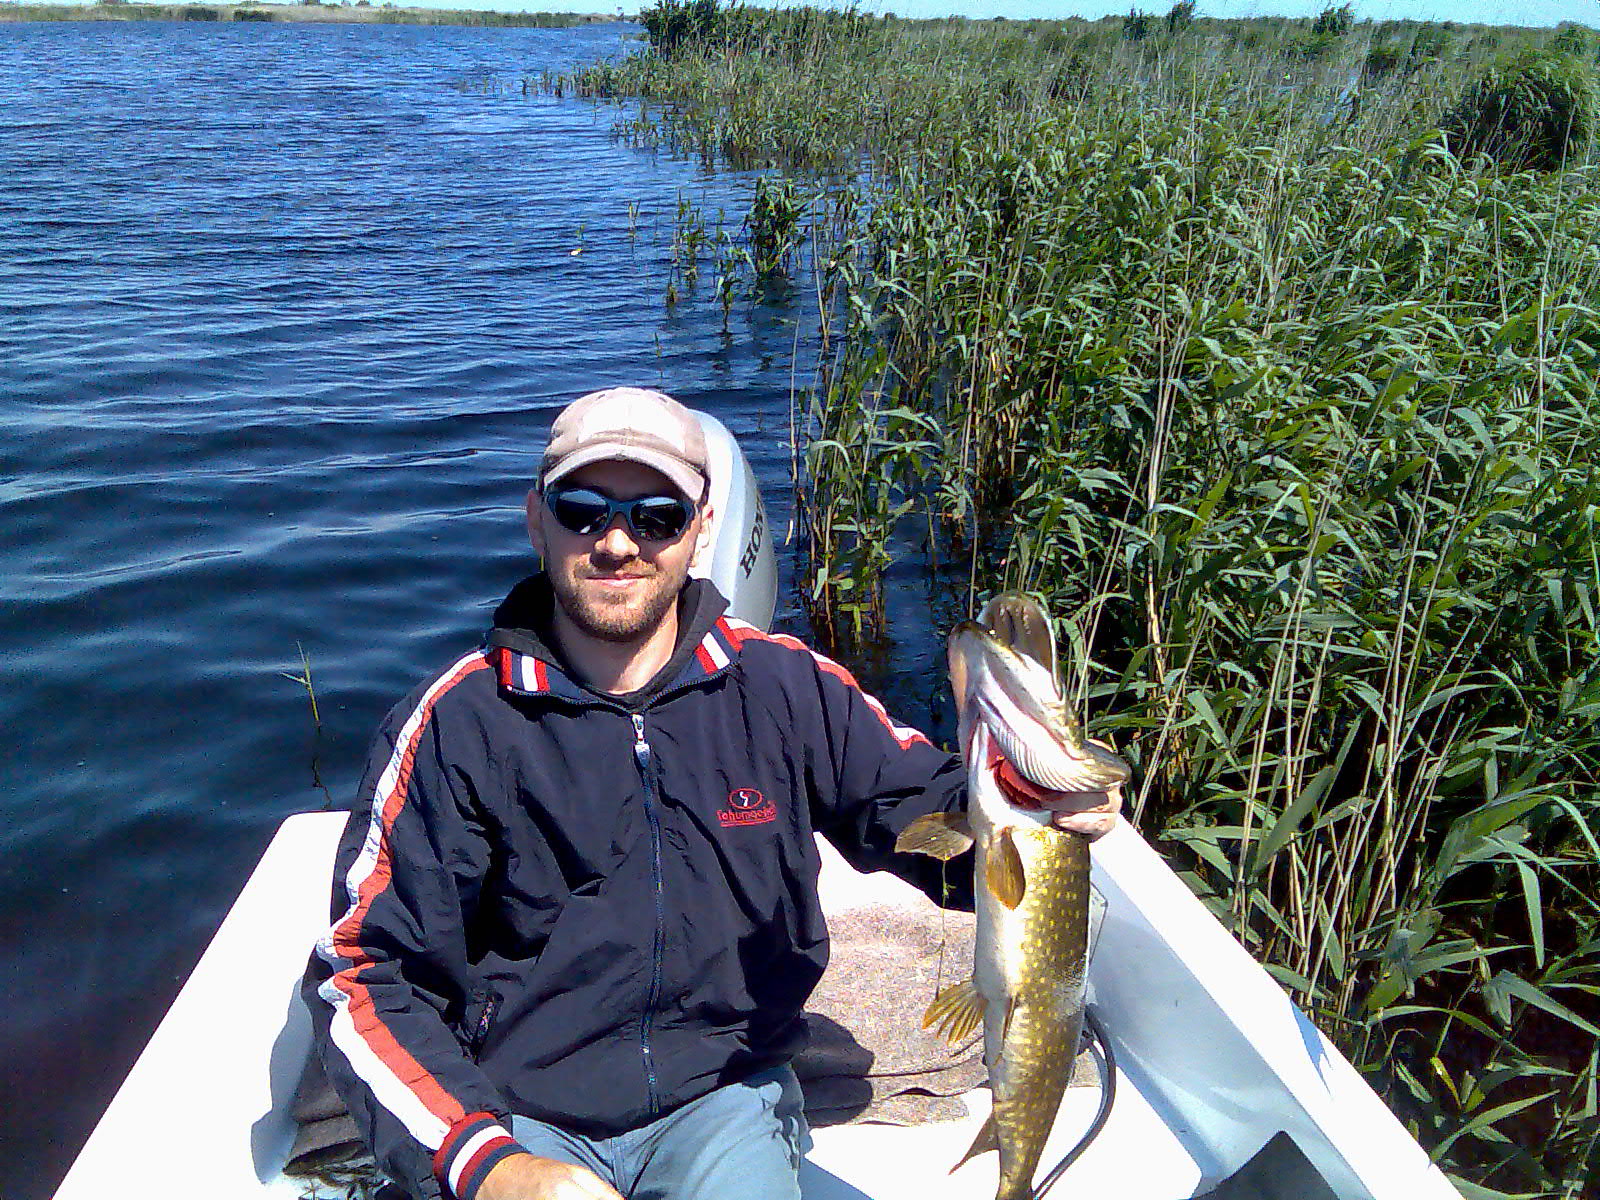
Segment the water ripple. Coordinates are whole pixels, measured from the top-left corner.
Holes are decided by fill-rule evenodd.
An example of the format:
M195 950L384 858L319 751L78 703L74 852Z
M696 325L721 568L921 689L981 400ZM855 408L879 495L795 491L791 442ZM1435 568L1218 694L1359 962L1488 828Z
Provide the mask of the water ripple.
M370 731L389 704L480 634L498 597L530 566L520 507L551 410L585 389L626 381L659 384L725 417L749 448L779 530L786 524L789 318L742 305L726 334L714 304L662 304L672 223L680 195L733 212L748 182L611 142L608 115L581 102L519 94L523 76L624 50L621 26L565 31L175 23L7 24L0 68L0 394L8 435L0 441L0 729L0 944L5 955L0 1081L10 1100L0 1192L11 1200L47 1196L282 816L325 803L311 769L348 800ZM316 733L296 672L311 658L324 726Z

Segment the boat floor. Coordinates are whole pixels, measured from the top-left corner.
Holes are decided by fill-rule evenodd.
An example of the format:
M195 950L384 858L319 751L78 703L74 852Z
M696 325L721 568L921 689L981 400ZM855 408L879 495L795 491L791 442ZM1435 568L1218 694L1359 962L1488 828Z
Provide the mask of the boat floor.
M997 1155L982 1154L952 1173L951 1168L965 1152L988 1114L989 1091L981 1087L966 1096L971 1112L967 1120L910 1127L858 1124L815 1130L815 1144L801 1173L805 1200L884 1200L901 1197L919 1200L971 1200L994 1195L998 1178ZM1186 1200L1200 1190L1203 1172L1131 1079L1118 1071L1116 1102L1105 1126L1052 1190L1060 1197L1115 1196L1122 1200ZM1098 1087L1070 1088L1042 1157L1039 1178L1070 1151L1095 1118L1101 1092Z

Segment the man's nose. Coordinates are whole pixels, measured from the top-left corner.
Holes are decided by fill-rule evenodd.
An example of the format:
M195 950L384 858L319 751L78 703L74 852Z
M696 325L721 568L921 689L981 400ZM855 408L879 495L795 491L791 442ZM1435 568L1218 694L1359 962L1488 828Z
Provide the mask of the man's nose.
M629 558L638 556L639 547L629 534L621 516L617 516L604 532L598 545L602 551L613 558Z

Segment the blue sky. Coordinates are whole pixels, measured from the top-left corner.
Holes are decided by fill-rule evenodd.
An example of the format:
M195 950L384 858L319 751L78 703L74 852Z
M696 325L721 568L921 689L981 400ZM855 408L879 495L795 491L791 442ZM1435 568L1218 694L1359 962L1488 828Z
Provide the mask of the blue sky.
M1514 5L1502 0L1357 0L1354 6L1358 18L1448 20L1464 23L1552 26L1570 20L1600 28L1600 0L1522 0ZM905 17L928 17L954 14L977 18L995 17L1022 18L1098 17L1126 13L1131 5L1125 0L862 0L857 7L866 12L890 11ZM429 0L416 6L527 11L612 12L619 7L631 15L642 5L636 0L574 0ZM1326 0L1198 0L1199 15L1215 17L1276 16L1311 16L1322 10ZM1161 14L1171 7L1172 0L1136 0L1134 5L1144 11Z

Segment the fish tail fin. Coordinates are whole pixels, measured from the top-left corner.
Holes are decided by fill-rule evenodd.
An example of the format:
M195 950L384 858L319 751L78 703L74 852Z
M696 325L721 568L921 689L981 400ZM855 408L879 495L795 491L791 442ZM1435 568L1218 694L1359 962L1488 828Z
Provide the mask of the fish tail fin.
M951 1043L962 1042L977 1029L983 1020L986 1002L972 979L967 979L949 985L939 991L923 1016L923 1028L928 1029L937 1026Z
M991 1112L970 1147L960 1160L951 1169L952 1173L974 1157L985 1152L999 1149L998 1133L994 1116Z

